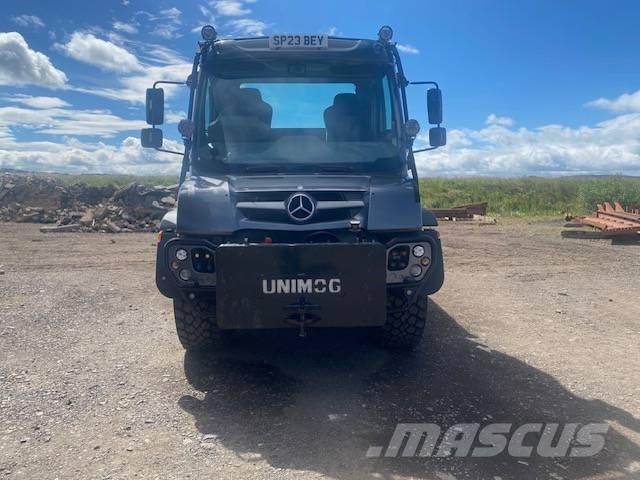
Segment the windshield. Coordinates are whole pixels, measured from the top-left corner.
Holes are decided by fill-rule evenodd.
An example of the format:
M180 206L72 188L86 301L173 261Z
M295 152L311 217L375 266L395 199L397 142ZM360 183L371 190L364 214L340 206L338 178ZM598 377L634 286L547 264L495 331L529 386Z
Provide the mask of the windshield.
M208 170L234 173L293 172L307 171L330 172L398 172L403 164L398 141L396 115L390 80L384 72L363 70L355 74L345 75L327 75L331 71L316 65L287 65L284 76L278 71L270 75L245 73L245 69L234 69L243 72L242 78L222 72L208 76L204 84L198 138L199 167ZM305 73L316 70L319 74Z

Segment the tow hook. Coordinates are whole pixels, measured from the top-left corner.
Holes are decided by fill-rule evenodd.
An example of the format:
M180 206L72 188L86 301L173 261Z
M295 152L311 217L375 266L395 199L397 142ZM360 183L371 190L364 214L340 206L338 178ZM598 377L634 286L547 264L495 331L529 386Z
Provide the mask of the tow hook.
M320 310L320 305L309 303L304 296L300 296L296 302L285 306L285 310L292 312L286 317L286 321L299 327L299 337L306 337L306 332L305 327L320 320L320 316L310 312Z

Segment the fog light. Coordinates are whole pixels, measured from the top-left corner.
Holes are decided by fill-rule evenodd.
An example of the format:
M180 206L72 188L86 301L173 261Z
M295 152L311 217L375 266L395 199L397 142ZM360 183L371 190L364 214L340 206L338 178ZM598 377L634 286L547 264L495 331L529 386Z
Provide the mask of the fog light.
M174 259L171 263L171 267L173 270L177 270L179 267L178 262L175 260Z
M184 281L187 281L191 279L192 274L190 270L186 269L182 269L179 273L179 277Z
M430 258L425 256L426 257L421 258L420 262L423 266L427 267L430 263Z
M412 265L410 269L410 274L414 277L419 277L422 273L423 270L421 266L416 264L417 265Z
M187 259L188 255L187 251L184 249L178 249L175 255L178 260L183 261Z
M421 245L417 245L413 247L413 254L414 256L419 258L423 256L425 252L425 250L423 246Z

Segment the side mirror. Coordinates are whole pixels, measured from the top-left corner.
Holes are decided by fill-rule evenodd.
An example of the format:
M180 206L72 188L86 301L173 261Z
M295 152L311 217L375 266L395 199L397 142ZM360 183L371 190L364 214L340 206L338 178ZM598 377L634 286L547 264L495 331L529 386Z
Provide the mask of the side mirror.
M429 142L432 147L441 147L446 145L446 128L442 127L433 127L429 129Z
M161 88L151 88L146 90L146 123L154 126L163 124L164 120L164 90Z
M146 128L141 130L141 141L142 147L147 148L158 148L162 147L163 141L163 133L161 129L155 128Z
M442 123L443 116L442 109L442 91L438 88L432 88L427 90L427 96L428 118L429 123L433 125L438 125Z

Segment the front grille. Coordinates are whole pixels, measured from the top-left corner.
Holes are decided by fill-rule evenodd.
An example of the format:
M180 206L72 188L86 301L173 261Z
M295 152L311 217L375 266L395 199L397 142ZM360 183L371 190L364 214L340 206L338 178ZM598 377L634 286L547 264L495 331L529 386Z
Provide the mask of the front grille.
M236 192L236 206L248 220L259 222L286 223L296 223L289 216L286 209L287 199L298 191L261 191L257 192ZM305 193L311 197L315 203L316 210L313 216L309 221L300 223L322 223L348 220L357 215L364 206L363 192L357 191L312 191Z
M237 192L236 194L237 202L261 202L282 201L284 203L292 194L297 193L296 191L261 191L257 192ZM351 199L362 199L362 195L361 192L345 192L323 191L315 191L311 192L305 192L317 201L345 201Z

